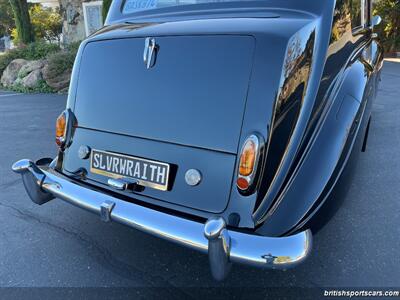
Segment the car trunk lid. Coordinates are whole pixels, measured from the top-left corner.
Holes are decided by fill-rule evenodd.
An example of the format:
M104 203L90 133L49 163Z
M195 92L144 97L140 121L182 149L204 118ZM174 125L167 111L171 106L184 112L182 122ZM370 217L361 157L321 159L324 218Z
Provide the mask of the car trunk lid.
M231 189L248 88L252 67L255 42L253 36L214 35L216 36L192 36L154 37L158 50L150 68L145 64L143 54L146 38L134 38L105 40L88 43L85 48L81 60L74 112L78 121L78 127L74 134L73 141L64 158L64 170L72 173L83 168L88 171L86 178L95 182L106 185L110 176L91 171L90 160L79 159L78 154L80 146L85 145L93 149L145 159L170 165L171 178L170 187L166 192L149 187L135 194L147 197L149 202L163 201L172 204L214 213L222 212L227 206ZM187 185L185 178L186 172L192 169L198 170L203 178L198 186Z
M252 64L254 48L254 38L250 36L190 36L158 37L154 38L158 48L155 54L154 66L148 69L143 58L146 38L134 38L98 41L89 43L84 50L80 68L76 104L76 115L81 127L94 129L172 143L232 153L236 153L238 146Z

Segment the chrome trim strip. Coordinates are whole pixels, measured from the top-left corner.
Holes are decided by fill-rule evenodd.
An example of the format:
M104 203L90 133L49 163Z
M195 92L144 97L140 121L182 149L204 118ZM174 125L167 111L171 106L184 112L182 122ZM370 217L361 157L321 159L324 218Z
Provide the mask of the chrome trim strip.
M105 221L112 220L199 251L209 254L212 267L225 266L231 262L241 263L253 266L277 269L286 269L297 265L305 260L311 252L312 244L312 233L308 230L288 237L268 237L245 233L227 229L223 218L212 218L204 224L140 206L82 186L74 182L69 178L48 167L40 167L28 160L23 160L13 165L13 170L23 175L32 174L38 187L44 192L103 217ZM216 245L217 250L211 250L210 244L217 240L221 240ZM221 257L226 257L225 261L217 261ZM26 186L27 192L30 193L28 186Z

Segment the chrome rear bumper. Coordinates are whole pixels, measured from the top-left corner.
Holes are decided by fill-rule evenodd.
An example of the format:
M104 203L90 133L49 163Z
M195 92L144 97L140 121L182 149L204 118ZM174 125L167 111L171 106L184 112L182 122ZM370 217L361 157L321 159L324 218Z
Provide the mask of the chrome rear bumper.
M240 232L226 228L225 220L220 217L212 218L204 224L158 211L135 204L127 202L78 184L47 166L41 166L29 160L20 160L13 165L14 172L21 174L26 190L32 201L38 204L43 204L56 197L99 215L103 221L115 221L151 234L200 251L209 254L211 270L215 279L222 280L228 273L231 262L274 269L285 269L295 266L305 260L311 251L312 243L312 233L308 230L291 236L281 237L267 237Z

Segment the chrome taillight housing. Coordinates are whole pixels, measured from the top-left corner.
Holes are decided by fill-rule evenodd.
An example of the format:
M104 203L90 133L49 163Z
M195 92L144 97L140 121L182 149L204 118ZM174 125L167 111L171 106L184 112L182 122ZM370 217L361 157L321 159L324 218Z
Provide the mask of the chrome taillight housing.
M76 124L76 120L71 110L69 109L65 109L59 116L56 121L56 125L55 140L58 147L62 150L69 146L71 141L73 128Z
M242 192L248 192L254 187L261 153L261 146L262 148L261 139L255 134L251 134L245 141L242 147L240 154L240 158L238 168L238 175L236 183L238 189Z

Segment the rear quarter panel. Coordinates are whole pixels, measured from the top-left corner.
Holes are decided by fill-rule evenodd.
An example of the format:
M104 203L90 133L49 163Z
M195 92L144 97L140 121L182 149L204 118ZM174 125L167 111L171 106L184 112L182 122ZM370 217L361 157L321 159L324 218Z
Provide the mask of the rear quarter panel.
M346 180L342 180L338 183L347 166L354 165L361 151L362 142L370 114L372 101L376 94L377 83L382 61L382 52L376 41L371 39L369 34L354 34L348 26L346 31L338 38L331 38L325 65L314 108L297 157L278 196L274 201L267 213L263 212L256 217L261 217L259 232L266 235L282 235L296 230L303 226L315 216L326 201L340 203L346 193L337 193L337 190L347 190L351 176L346 176ZM333 21L334 28L340 20ZM338 31L333 30L332 35Z

